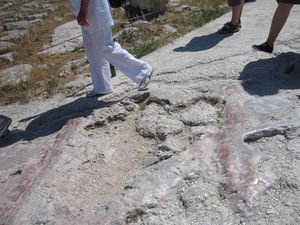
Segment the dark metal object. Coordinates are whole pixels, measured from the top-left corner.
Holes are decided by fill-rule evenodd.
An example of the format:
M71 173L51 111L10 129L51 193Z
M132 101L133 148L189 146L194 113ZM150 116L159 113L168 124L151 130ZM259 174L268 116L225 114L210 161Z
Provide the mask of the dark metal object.
M0 138L7 136L9 132L8 128L10 125L12 121L11 119L5 116L0 115Z
M113 8L119 8L127 1L125 0L109 0L110 6Z

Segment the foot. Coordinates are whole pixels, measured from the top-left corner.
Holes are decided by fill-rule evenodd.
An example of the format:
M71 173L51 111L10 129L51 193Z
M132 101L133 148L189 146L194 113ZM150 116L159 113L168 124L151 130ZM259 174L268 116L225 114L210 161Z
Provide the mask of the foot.
M138 90L141 91L146 90L148 85L149 85L150 80L153 73L153 68L150 66L147 73L143 79L140 83L138 87Z
M255 50L261 51L269 53L272 53L273 51L273 46L270 45L266 42L260 45L254 45L251 47Z
M241 23L241 19L239 19L237 25L240 30L242 27ZM224 26L228 26L229 25L230 27L230 23L231 24L235 25L233 23L229 22L228 22L224 24Z
M92 97L97 97L106 95L112 93L112 91L102 92L98 92L94 90L90 91L86 93L86 97L89 97L87 98Z
M234 33L239 31L241 27L241 24L239 23L235 25L230 22L226 22L228 23L225 23L223 27L220 29L218 31L219 34L229 34Z

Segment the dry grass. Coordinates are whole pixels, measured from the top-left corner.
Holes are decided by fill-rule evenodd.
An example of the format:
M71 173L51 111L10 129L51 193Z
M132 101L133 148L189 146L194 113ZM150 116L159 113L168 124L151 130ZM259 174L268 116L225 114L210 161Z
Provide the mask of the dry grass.
M47 43L51 42L51 36L55 28L60 25L73 19L69 12L67 1L57 1L58 8L53 12L49 12L47 18L43 18L43 23L31 25L28 30L28 34L22 38L13 42L14 44L13 50L15 57L17 60L12 64L0 62L0 69L4 69L17 64L29 64L33 66L33 69L28 80L16 85L10 84L4 85L0 85L0 104L9 104L15 102L19 102L24 103L37 96L48 97L57 92L63 85L65 83L73 79L72 73L67 77L58 77L58 68L62 67L67 62L84 56L82 51L51 56L40 54L35 54L42 50L43 46ZM43 64L47 65L47 69L44 69L39 66Z
M48 14L47 18L43 19L43 23L33 25L29 27L27 35L19 40L16 40L14 44L14 52L17 59L22 58L35 53L41 50L43 45L47 43L51 42L51 36L55 28L60 25L73 19L69 12L67 1L58 1L57 6L58 4L56 11Z
M83 57L85 53L81 52L76 52L58 55L53 56L45 55L41 55L29 58L28 58L21 63L30 64L33 66L33 69L28 80L19 84L9 84L0 86L0 104L4 105L16 102L25 103L34 98L40 97L44 97L46 98L60 91L65 83L73 80L75 74L73 73L67 74L67 76L58 76L59 68L63 67L67 62ZM43 64L48 66L46 69L39 66Z
M45 43L51 42L51 35L56 27L73 19L69 12L68 5L68 1L57 1L55 2L58 6L55 12L49 13L48 17L44 19L42 24L35 24L29 27L28 35L20 39L15 41L13 50L18 60L13 64L30 64L34 67L28 80L17 85L0 85L0 104L9 104L15 102L27 102L36 97L49 97L53 94L62 90L63 85L74 78L74 74L70 74L66 77L59 77L58 74L61 67L70 61L83 57L84 53L79 51L53 56L37 54L34 54L41 50ZM122 46L138 57L140 57L149 53L182 35L212 20L226 12L228 8L224 6L224 0L184 0L182 4L186 4L197 7L197 10L179 12L174 12L174 9L169 9L157 19L153 19L150 25L144 24L137 25L140 33L138 40L126 41L123 38L118 40ZM114 33L126 27L133 26L126 19L121 9L113 10L113 17L121 22L113 27ZM167 23L178 30L174 33L165 33L163 25ZM0 70L13 65L0 62ZM48 64L48 69L42 69L38 66L42 64ZM46 0L38 0L45 2Z
M177 38L191 31L196 28L200 27L212 20L220 16L228 11L228 7L225 5L223 0L183 0L181 5L190 5L196 8L192 10L188 10L180 12L176 12L173 8L168 9L166 12L157 19L152 20L150 26L146 24L139 25L135 26L138 27L141 34L140 39L129 42L121 37L118 41L123 46L136 56L141 57L147 54ZM175 33L168 33L164 32L163 25L168 24L177 30ZM122 24L123 28L127 25Z

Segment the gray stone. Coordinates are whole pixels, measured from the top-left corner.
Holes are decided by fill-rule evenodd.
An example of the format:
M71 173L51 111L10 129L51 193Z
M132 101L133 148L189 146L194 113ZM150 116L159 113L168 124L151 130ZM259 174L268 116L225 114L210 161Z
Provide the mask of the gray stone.
M184 127L182 123L179 121L166 116L160 115L162 116L152 117L144 117L139 120L137 124L137 129L138 133L145 137L156 138L163 140L169 135L172 134L178 134L182 132Z
M179 12L178 13L180 12L189 11L194 11L199 9L199 8L188 5L182 5L178 7L175 9L175 12Z
M33 24L38 23L42 24L43 22L43 20L41 19L37 19L29 21L29 24Z
M143 26L145 25L148 26L152 24L148 21L142 20L138 20L134 22L133 25L136 26Z
M51 12L54 12L57 7L56 5L52 4L43 4L42 7L43 11L49 12L47 11Z
M76 75L75 79L73 81L69 82L68 83L64 85L64 88L68 89L75 88L81 88L87 86L91 83L91 79L89 74L78 74L80 75Z
M189 145L188 139L183 137L180 137L180 135L173 135L175 136L169 135L165 140L165 141L158 145L158 150L162 151L163 152L170 152L174 154L178 154L186 149L186 146Z
M169 0L168 2L168 6L173 7L174 7L178 6L181 2L181 0Z
M38 68L45 70L49 69L49 65L47 64L41 64L37 66L39 67Z
M1 9L0 14L0 16L3 17L12 13L11 11L2 11Z
M3 25L4 29L4 30L8 31L9 30L26 30L28 28L29 24L29 22L27 21L19 21L17 22L7 23Z
M50 8L45 8L44 11L49 12L54 12L55 11L55 7L48 7Z
M83 58L75 60L69 62L60 69L61 72L59 74L60 77L65 77L65 76L73 71L74 71L85 66L86 64L87 66L87 61L85 57L83 57Z
M4 23L18 22L17 21L17 17L13 18L5 18L1 21ZM2 26L3 26L3 25L2 24Z
M23 17L25 18L25 19L29 21L38 19L42 19L48 14L42 13L40 14L35 14Z
M5 52L9 50L10 50L11 47L13 47L13 44L9 42L4 41L0 41L0 53Z
M17 65L4 70L0 72L0 79L1 83L12 84L17 84L21 82L26 80L29 76L31 72L32 68L32 66L28 64L20 64L22 65Z
M3 17L13 13L14 12L6 10L4 11L5 10L0 10L0 16Z
M34 2L30 2L22 5L23 7L30 8L38 8L39 7L38 3L33 1Z
M195 126L191 127L192 141L193 142L197 141L202 139L203 136L209 134L218 133L218 128L217 128L212 125L213 126Z
M13 39L18 39L22 37L26 34L26 31L24 30L17 30L15 31L10 31L6 32L6 35L5 35L1 37L0 36L0 41L9 41Z
M14 3L7 0L2 1L5 3L4 6L5 7L9 7L13 6Z
M53 4L42 4L42 8L45 9L55 7L55 5Z
M126 101L122 101L121 104L124 105L125 109L130 112L133 111L137 111L139 107L137 104L131 101L125 100Z
M164 27L164 31L167 33L174 33L178 31L175 29L175 28L168 24L166 24L162 27Z
M300 142L299 137L298 139L294 139L289 141L287 146L289 151L293 153L291 154L293 154L296 156L294 157L298 159L296 160L300 160Z
M5 53L7 54L0 55L0 59L8 63L10 63L14 62L14 55L11 51L10 53Z
M156 164L159 160L159 157L155 155L149 154L151 155L146 155L143 160L143 166L146 167Z
M56 28L53 35L52 36L52 43L49 44L44 46L44 49L48 48L50 48L42 52L44 53L49 54L56 54L73 51L74 50L79 47L82 47L82 42L83 42L81 34L81 29L79 25L78 26L77 21L71 21ZM60 44L57 46L54 45ZM54 47L50 47L52 46L56 46Z
M139 39L141 35L139 29L135 27L129 27L127 28L126 28L120 31L114 35L114 36L117 40L120 39L130 43L134 42Z
M191 126L207 125L208 124L216 123L217 121L218 116L217 115L217 109L211 105L207 103L203 102L199 102L201 103L194 106L193 106L186 111L187 112L182 113L181 117L181 121L185 124Z
M211 189L212 188L207 185L203 184L199 185L194 185L190 187L187 188L181 195L181 201L182 201L185 208L193 208L199 207L199 204L201 204L205 207L213 196L216 195Z
M21 11L23 15L27 15L34 14L35 13L35 9L34 8L30 8L22 7Z

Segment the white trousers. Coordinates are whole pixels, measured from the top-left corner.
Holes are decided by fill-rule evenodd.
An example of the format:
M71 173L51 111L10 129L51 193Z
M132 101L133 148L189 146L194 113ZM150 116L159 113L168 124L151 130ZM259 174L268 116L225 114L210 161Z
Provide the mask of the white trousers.
M112 85L110 67L109 62L117 69L127 76L136 83L140 83L149 70L150 65L141 60L137 59L132 55L122 48L118 43L113 40L111 26L104 26L106 27L97 26L97 21L95 25L92 21L98 18L91 18L94 14L90 14L88 20L90 26L86 27L82 27L83 40L86 53L90 66L92 81L94 87L94 91L101 93L106 93L112 91Z

